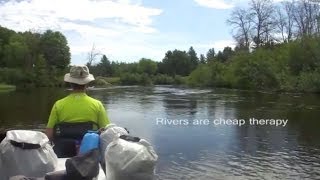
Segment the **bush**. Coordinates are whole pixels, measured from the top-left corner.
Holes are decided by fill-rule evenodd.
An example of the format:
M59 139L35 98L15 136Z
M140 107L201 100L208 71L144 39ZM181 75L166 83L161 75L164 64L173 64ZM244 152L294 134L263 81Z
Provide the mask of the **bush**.
M187 84L193 86L209 86L210 84L211 71L209 67L206 65L199 65L190 75L187 81Z
M224 75L225 75L226 68L225 65L219 62L210 62L209 64L205 65L199 65L190 75L188 79L188 84L192 86L220 87L224 87L227 83Z
M301 72L300 76L298 77L297 88L298 91L309 92L320 92L320 74L319 69L318 71L310 72Z
M259 50L248 56L240 56L237 58L235 60L233 68L233 75L234 79L233 84L235 87L243 89L276 89L280 86L275 72L273 68L272 57L268 55L269 51L265 50Z
M179 85L183 84L187 84L187 81L188 77L183 77L179 75L176 75L174 78L174 84Z
M162 85L168 85L173 84L175 80L170 76L162 74L158 74L152 78L153 82L153 84Z
M23 84L28 81L28 76L24 73L23 73L21 69L5 68L1 68L0 71L0 81L5 83L10 84L18 85Z
M134 73L125 73L121 75L120 78L121 84L126 85L136 85L140 84L142 77L142 75Z
M111 84L107 82L107 81L102 78L97 78L93 83L94 86L101 87L107 87L111 85Z

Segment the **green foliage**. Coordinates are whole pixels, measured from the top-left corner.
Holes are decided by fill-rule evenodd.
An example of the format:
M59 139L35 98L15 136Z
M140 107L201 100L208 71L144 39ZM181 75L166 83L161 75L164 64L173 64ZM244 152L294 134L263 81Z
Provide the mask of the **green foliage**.
M154 75L157 71L157 63L151 60L152 59L147 59L143 58L139 61L138 66L138 72L141 73L145 73L149 75Z
M199 58L197 57L197 53L195 51L192 46L189 48L188 55L190 60L189 64L190 62L190 67L192 72L195 68L196 68L199 63Z
M0 92L4 92L13 91L16 89L16 86L4 84L0 83Z
M17 85L25 86L28 84L32 84L31 75L30 77L30 72L26 72L21 69L17 68L0 68L0 82L3 82L8 84Z
M3 82L20 86L62 86L63 82L62 77L65 72L66 67L70 64L70 54L66 39L60 32L53 32L49 30L42 34L29 32L19 33L0 27L0 64L2 68L0 70L0 78Z
M300 76L298 77L297 88L298 91L309 92L315 92L319 93L320 91L320 73L318 69L317 71L311 72L301 72Z
M187 84L187 79L189 78L185 77L178 75L177 75L174 77L174 81L173 84L178 85Z
M277 80L276 75L272 68L272 58L268 56L270 52L264 50L259 51L255 51L252 55L248 56L239 56L238 59L234 60L235 62L233 69L233 73L235 80L233 85L236 87L246 89L277 89L279 85Z
M215 52L214 48L210 48L212 49L209 49L206 56L207 62L214 61L215 55L216 55Z
M198 68L191 73L188 80L188 84L192 86L209 86L210 84L210 80L211 72L209 67L205 65L199 65Z
M127 85L136 85L140 83L141 81L141 75L139 74L127 73L123 73L122 75L121 73L120 79L121 83Z
M162 60L161 69L162 73L172 76L178 75L185 76L189 75L192 71L195 65L195 62L192 62L190 57L189 54L184 51L176 50L172 51L168 51L165 56L166 57Z
M293 74L298 75L302 71L313 71L320 67L320 50L319 52L320 47L320 38L317 38L305 37L301 39L294 42L292 42L289 55L290 55L289 65L290 69Z
M24 38L21 34L16 34L11 36L8 44L4 45L3 49L4 57L3 55L4 66L10 68L17 68L17 67L21 68L25 67L26 63L26 59L29 53L29 51L28 47Z
M200 57L200 62L199 63L201 64L205 64L206 62L206 60L203 54L201 54Z
M65 37L62 33L58 32L54 32L50 30L48 30L41 36L40 40L41 52L46 60L49 66L53 66L59 69L65 69L70 63L70 61L71 57L69 48L67 44L67 41Z
M159 74L153 77L153 84L162 85L167 85L174 84L174 78L170 76L163 74Z
M224 63L228 61L234 54L234 52L231 47L225 47L223 51L221 51L223 52L219 51L216 57L216 59L220 62Z
M107 87L111 85L106 79L106 78L99 76L95 78L95 81L91 84L98 87Z
M49 78L48 73L46 67L47 67L46 62L43 56L43 55L39 54L37 58L34 65L34 81L35 85L39 87L43 87L47 86L49 82Z

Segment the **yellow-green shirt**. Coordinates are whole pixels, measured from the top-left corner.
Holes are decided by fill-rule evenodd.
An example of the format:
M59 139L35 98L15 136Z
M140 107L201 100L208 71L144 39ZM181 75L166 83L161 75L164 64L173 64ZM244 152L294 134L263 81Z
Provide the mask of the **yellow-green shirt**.
M64 122L69 123L86 122L91 121L95 123L101 128L105 126L110 123L105 109L103 105L100 101L90 97L85 93L72 93L64 98L60 100L56 101L51 111L48 123L46 128L53 128L56 124Z

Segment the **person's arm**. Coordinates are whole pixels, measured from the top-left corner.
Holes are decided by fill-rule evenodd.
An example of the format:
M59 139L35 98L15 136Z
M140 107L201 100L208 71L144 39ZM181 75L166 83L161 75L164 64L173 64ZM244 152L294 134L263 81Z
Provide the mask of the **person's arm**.
M98 121L99 129L102 128L106 127L110 122L110 121L107 115L106 110L101 102L99 104L100 107L99 108Z
M54 129L53 129L56 124L57 120L58 120L57 111L56 103L55 103L51 111L47 125L46 130L46 132L45 132L49 139L50 140L52 141L53 139Z

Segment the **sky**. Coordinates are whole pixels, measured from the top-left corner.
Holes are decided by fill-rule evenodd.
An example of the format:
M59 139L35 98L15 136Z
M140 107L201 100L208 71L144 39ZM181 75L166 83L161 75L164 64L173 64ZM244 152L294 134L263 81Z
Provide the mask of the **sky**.
M106 55L111 61L128 62L136 62L143 58L149 58L156 61L161 61L167 51L176 49L187 51L192 45L198 55L205 54L211 48L215 48L216 51L221 50L227 46L234 47L235 44L231 33L232 29L226 22L230 15L234 7L242 7L248 4L248 0L15 0L0 0L0 25L16 31L25 31L42 32L48 29L62 32L67 38L71 54L71 64L85 64L88 58L88 54L94 45L96 51ZM100 57L95 60L98 62Z

